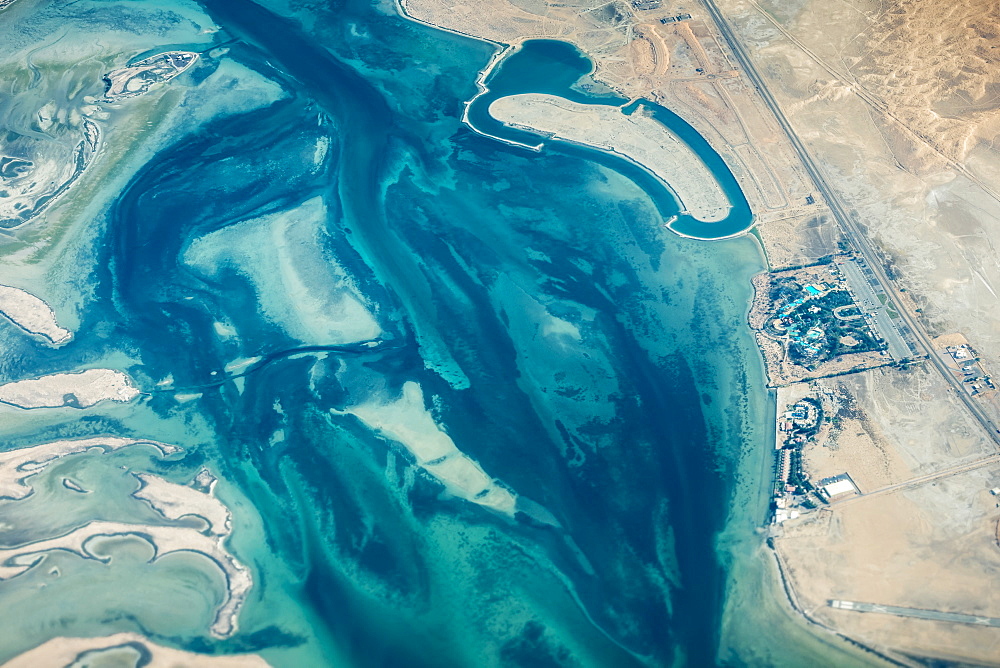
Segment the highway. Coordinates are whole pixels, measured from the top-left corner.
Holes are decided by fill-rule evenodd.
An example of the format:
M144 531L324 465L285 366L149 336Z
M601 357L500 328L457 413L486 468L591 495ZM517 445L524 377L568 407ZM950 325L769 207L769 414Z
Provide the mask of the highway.
M995 200L1000 201L1000 195L982 180L969 171L966 167L949 156L943 151L929 138L915 130L894 113L890 109L886 102L873 94L852 76L849 72L845 74L820 57L792 34L755 0L747 1L777 30L787 39L833 77L841 82L854 94L871 108L894 122L911 137L925 146L936 154L954 169L980 187Z
M837 264L848 284L855 300L873 324L877 332L885 339L890 356L897 362L910 357L912 352L907 342L898 329L892 318L888 307L881 303L870 282L866 277L861 267L854 260L846 260Z
M979 403L965 391L960 380L953 375L939 356L935 354L930 338L913 313L903 307L894 282L887 276L879 254L823 174L788 121L747 52L718 8L714 0L701 0L747 77L757 90L779 124L844 233L865 260L884 291L893 308L910 329L927 358L942 377L954 390L967 409L986 431L996 445L1000 447L1000 432Z

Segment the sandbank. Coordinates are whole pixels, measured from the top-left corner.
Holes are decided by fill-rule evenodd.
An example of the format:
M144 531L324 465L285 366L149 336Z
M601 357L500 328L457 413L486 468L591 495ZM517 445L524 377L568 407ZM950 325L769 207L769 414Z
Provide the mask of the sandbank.
M174 78L192 66L200 58L196 52L168 51L139 61L130 66L114 70L106 74L104 78L106 84L105 101L117 101L141 95L148 91L154 85L164 83Z
M492 102L488 112L498 120L508 125L544 133L556 138L619 154L649 170L667 186L679 201L682 212L702 222L717 222L726 219L732 206L713 174L690 147L661 123L643 113L641 108L630 115L624 114L618 106L576 103L554 95L531 93L504 97Z
M104 536L133 535L148 541L155 547L156 554L153 561L168 553L182 551L196 552L214 561L227 577L228 597L218 609L210 630L213 636L221 638L229 637L236 631L238 613L252 585L252 579L248 569L234 558L223 546L224 537L208 536L193 528L129 524L105 521L93 521L63 536L7 549L0 549L0 580L6 580L22 574L37 564L41 554L54 550L62 550L72 552L86 559L104 559L88 551L87 543L94 538Z
M231 529L231 514L224 504L214 496L214 477L207 485L210 491L205 493L189 486L173 483L154 475L143 473L134 473L135 477L139 479L143 486L131 496L146 502L166 519L176 520L186 516L195 516L203 518L209 525L208 534L216 536L228 536ZM204 468L197 479L202 484L206 484L203 474L208 473Z
M348 408L345 412L353 415L383 436L400 444L416 459L417 464L445 486L448 492L455 496L510 516L515 514L516 497L511 491L488 476L477 463L459 450L450 436L443 431L426 408L421 386L412 381L404 384L402 394L398 399L386 403L372 402Z
M106 452L133 445L148 445L159 450L161 457L182 451L180 447L155 441L108 436L101 436L85 439L56 441L0 453L0 498L22 499L31 494L31 487L23 481L38 473L53 461L65 456L97 448Z
M147 668L174 668L181 666L192 668L265 668L270 665L260 656L248 654L225 656L207 656L157 645L137 633L124 632L97 638L79 638L61 637L55 638L6 662L1 668L36 668L40 666L59 668L80 665L81 660L106 659L109 665L126 665L129 660L136 666L141 665Z
M92 369L81 372L53 374L34 379L23 380L0 385L0 402L10 404L24 409L71 406L78 408L86 408L106 400L121 402L129 402L140 394L130 377L121 371L109 369Z
M52 309L41 299L23 290L13 287L0 285L0 314L4 315L16 325L30 334L43 337L50 343L56 345L68 342L73 336L72 332L59 326Z

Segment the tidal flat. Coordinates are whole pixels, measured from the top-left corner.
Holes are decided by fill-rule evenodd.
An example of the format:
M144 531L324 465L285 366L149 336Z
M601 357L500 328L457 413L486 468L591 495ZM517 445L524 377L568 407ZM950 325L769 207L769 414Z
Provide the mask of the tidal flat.
M464 108L496 46L407 21L391 7L351 0L335 7L238 0L52 4L19 0L1 12L0 67L15 82L0 103L9 131L31 138L28 121L55 98L65 147L85 132L84 116L100 126L99 146L74 182L33 219L0 239L0 282L39 296L74 337L59 347L45 346L11 322L0 321L2 384L102 368L126 375L136 390L129 401L11 408L0 427L4 451L105 438L174 444L169 455L115 440L95 449L70 447L36 471L3 472L19 492L0 500L0 554L23 555L0 587L0 624L17 631L0 637L0 663L60 637L57 647L84 647L65 638L131 638L205 656L251 655L274 666L602 666L711 665L719 658L727 607L741 591L730 567L765 500L751 494L770 444L758 428L768 404L756 350L745 323L750 277L764 267L759 247L750 236L707 243L670 232L658 202L628 166L583 152L520 149L474 133L463 121ZM102 77L171 51L199 54L181 73L108 104ZM735 503L741 534L731 529Z

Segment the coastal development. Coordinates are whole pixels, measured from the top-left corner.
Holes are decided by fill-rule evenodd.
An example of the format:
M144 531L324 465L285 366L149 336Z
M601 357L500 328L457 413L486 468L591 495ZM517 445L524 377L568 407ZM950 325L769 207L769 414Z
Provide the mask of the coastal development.
M860 72L893 71L905 78L920 69L902 42L894 54L886 44L925 29L934 10L908 2L894 25L880 8L863 9L853 16L812 3L796 13L775 3L730 1L614 3L617 18L601 22L598 11L549 6L544 22L522 7L501 3L465 3L457 8L437 0L408 2L407 11L425 21L514 45L529 36L573 39L596 63L595 80L630 98L645 97L674 110L702 134L727 162L749 201L771 270L754 278L755 297L749 317L777 398L771 545L791 604L818 628L854 640L890 662L911 666L916 656L972 662L996 660L997 631L967 621L1000 616L1000 597L974 593L1000 563L1000 518L992 489L1000 487L1000 414L992 371L1000 361L994 314L969 318L948 290L921 281L934 260L923 260L906 240L932 238L943 248L962 241L914 227L914 213L894 214L872 200L879 187L849 162L872 142L872 119L857 110L872 109L888 149L864 163L871 173L893 173L903 160L911 173L932 175L898 187L909 193L945 192L951 179L963 180L982 208L976 222L986 229L997 220L997 197L946 142L938 144L912 110L936 94L923 88L905 103L894 90L879 94L880 81L867 74L862 84L851 73L852 63L832 56L829 43L856 49L855 35L867 32L885 39L879 63L866 53L857 61ZM502 100L494 106L509 121L579 140L543 116L515 115L513 103ZM995 304L992 275L958 269L986 291L982 304ZM871 610L931 610L926 614L896 613L876 620L858 613ZM942 30L955 30L963 20L976 24L968 4ZM907 230L887 244L887 231L908 214ZM621 151L655 171L655 158L640 151ZM975 251L974 267L997 266L996 256ZM858 122L852 130L820 130L821 124L843 129L845 108ZM952 214L943 208L922 214L947 222ZM846 138L854 152L840 156L833 146ZM817 25L838 25L825 40ZM641 146L640 127L627 144ZM801 61L807 75L791 74ZM956 257L949 267L968 266Z
M863 260L837 254L811 265L761 274L754 279L756 294L749 318L765 361L772 386L782 386L805 380L841 375L890 364L904 365L913 360L912 345L901 332L908 331L899 321L899 314L888 304L884 293L878 291L864 270Z
M663 126L640 110L628 115L611 106L575 103L553 95L525 94L502 97L490 106L490 114L504 123L543 132L556 139L579 143L619 154L642 165L647 165L673 192L680 202L681 214L689 215L702 222L712 223L725 220L732 206L714 176L690 147L674 134L663 130ZM634 140L657 133L664 135L659 143L638 142Z
M3 665L404 665L418 654L445 665L780 665L998 666L1000 658L1000 410L1000 188L1000 72L994 4L966 0L802 0L397 0L396 9L223 0L107 11L88 1L47 8L0 0L14 38L3 38L11 94L0 95L1 312L6 356L0 388L4 446L0 452L0 580Z

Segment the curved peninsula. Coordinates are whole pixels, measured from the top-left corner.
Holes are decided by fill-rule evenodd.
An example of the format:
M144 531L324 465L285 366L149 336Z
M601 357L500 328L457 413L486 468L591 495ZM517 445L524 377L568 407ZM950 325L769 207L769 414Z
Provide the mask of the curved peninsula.
M528 93L503 97L493 102L489 108L490 115L508 125L546 134L552 137L615 153L645 167L663 181L678 200L682 215L688 215L701 222L714 223L726 219L733 207L719 183L700 157L680 138L659 122L644 113L642 107L629 115L616 106L579 103L551 94Z

